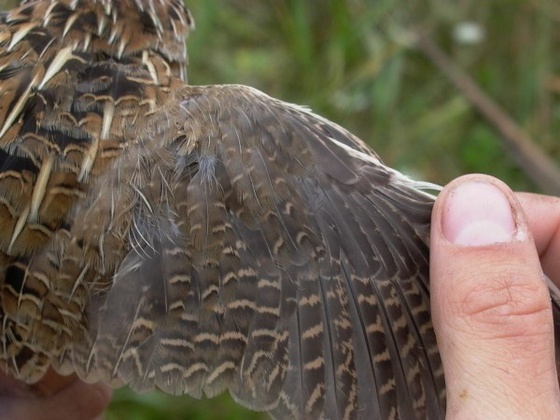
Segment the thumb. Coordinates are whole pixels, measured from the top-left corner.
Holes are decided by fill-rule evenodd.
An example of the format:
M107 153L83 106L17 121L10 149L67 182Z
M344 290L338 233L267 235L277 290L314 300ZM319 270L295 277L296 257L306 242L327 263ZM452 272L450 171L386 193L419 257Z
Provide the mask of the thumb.
M431 288L433 320L444 368L448 401L447 418L552 418L560 414L560 402L554 355L553 326L550 297L543 276L537 252L522 209L513 194L506 185L493 178L480 175L472 175L457 179L446 187L437 199L433 212L431 238Z

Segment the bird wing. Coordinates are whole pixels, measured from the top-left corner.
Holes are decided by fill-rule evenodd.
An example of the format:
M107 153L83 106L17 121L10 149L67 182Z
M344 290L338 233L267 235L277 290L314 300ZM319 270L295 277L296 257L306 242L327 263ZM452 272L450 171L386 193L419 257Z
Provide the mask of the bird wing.
M342 128L303 108L277 101L253 89L241 86L184 87L137 131L139 137L92 186L75 210L70 239L63 238L66 259L77 263L82 283L89 285L92 297L87 306L88 330L63 357L63 368L76 370L84 377L128 384L139 392L159 388L169 393L213 396L228 388L236 400L253 409L267 410L279 418L441 418L445 410L443 373L429 314L428 267L428 234L433 197L421 190L425 185L413 181L386 166L361 141ZM111 273L111 282L104 281L101 273Z

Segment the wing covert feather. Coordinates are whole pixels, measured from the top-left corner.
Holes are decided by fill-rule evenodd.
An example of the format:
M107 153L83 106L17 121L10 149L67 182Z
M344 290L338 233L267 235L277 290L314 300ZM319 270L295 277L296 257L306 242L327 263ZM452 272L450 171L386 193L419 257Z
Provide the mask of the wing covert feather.
M378 418L440 418L444 414L443 375L429 316L428 269L428 235L432 197L416 189L412 181L380 164L379 158L350 133L304 109L282 103L250 88L236 86L184 87L164 109L166 126L149 128L135 147L152 178L132 176L132 183L113 195L118 197L102 211L97 202L95 211L114 212L120 197L128 202L128 228L116 235L131 245L117 269L112 287L101 291L89 307L92 334L84 341L75 345L73 362L86 378L91 371L142 391L156 387L175 393L214 395L227 389L242 403L256 410L268 410L277 417L371 418L373 412ZM114 177L117 172L133 172L138 159L131 153L122 156L106 177ZM75 218L88 218L93 210L87 206L77 208ZM85 369L80 354L90 355ZM104 185L120 185L106 180Z

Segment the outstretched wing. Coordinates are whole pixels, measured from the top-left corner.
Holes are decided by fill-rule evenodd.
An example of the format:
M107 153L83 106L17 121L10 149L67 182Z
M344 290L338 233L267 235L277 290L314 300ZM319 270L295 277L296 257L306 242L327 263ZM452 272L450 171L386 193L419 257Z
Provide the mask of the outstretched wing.
M65 354L64 369L77 369L83 377L108 379L144 391L156 387L173 394L214 395L228 388L234 397L249 408L268 411L280 418L443 418L445 401L443 373L429 314L428 267L428 232L433 198L421 190L425 187L386 167L361 141L340 127L304 109L278 101L252 89L239 86L208 87L185 87L138 131L139 138L104 176L100 177L74 212L75 223L66 247L68 260L81 261L91 253L102 256L90 259L80 273L95 293L88 305L89 334ZM99 273L115 272L108 284Z

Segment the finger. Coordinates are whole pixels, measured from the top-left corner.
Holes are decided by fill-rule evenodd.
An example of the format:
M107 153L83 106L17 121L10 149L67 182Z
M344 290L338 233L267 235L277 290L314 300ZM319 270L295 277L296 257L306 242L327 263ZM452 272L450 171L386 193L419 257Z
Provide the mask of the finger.
M0 419L22 420L39 418L46 420L64 420L83 419L85 420L94 419L103 413L110 401L112 392L108 386L103 384L86 384L77 380L56 394L49 397L37 398L20 398L0 397Z
M529 229L532 232L544 272L558 285L560 284L560 198L556 197L525 193L517 193L516 195L522 206L527 217Z
M34 394L28 385L20 380L15 379L13 376L6 373L0 370L0 397L9 397L28 398L32 398ZM1 413L1 407L0 405L0 415Z
M29 390L37 397L47 397L55 394L72 384L78 379L76 375L70 375L64 376L57 373L54 369L50 368L47 371L39 382L28 386Z
M543 278L538 255L523 212L512 192L502 183L489 177L476 175L460 178L445 188L436 201L432 221L431 246L431 287L433 319L445 372L449 418L528 418L549 417L560 412L560 403L554 355L553 332L550 298Z
M108 386L102 383L92 384L87 384L78 380L71 385L60 392L53 398L48 398L48 408L50 413L57 413L51 418L56 419L60 419L60 406L67 407L65 413L66 419L93 419L102 414L110 402L112 395L112 389Z

